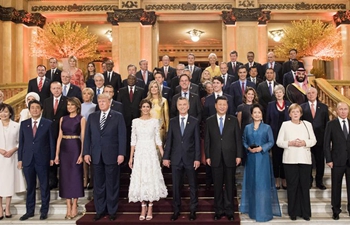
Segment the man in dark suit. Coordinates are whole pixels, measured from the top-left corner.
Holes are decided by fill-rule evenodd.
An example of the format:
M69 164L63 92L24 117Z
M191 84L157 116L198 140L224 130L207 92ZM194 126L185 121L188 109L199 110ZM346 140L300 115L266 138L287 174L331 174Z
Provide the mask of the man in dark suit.
M257 88L257 93L259 101L259 104L262 105L264 111L263 113L264 119L266 118L266 114L268 103L272 101L276 100L276 98L274 94L274 87L280 83L275 82L274 79L275 74L273 70L274 69L270 69L270 68L266 70L265 75L266 79L264 82L260 83L258 87Z
M282 65L276 62L275 61L275 56L274 52L269 52L267 55L268 62L263 65L263 75L265 74L267 69L270 68L272 68L274 71L276 75L275 79L278 83L282 84L283 80ZM267 79L264 76L263 80Z
M136 73L137 67L135 65L131 64L129 64L127 68L128 72L128 75L135 75ZM136 78L136 81L135 85L144 89L145 89L145 85L146 86L143 80L138 78ZM127 82L127 78L122 81L122 87L124 87L128 86Z
M245 64L244 65L247 69L247 71L250 71L250 68L254 66L256 69L257 67L257 77L261 79L263 79L263 75L264 75L262 67L263 66L259 63L254 61L255 54L253 53L255 52L249 51L247 54L247 58L248 62Z
M169 168L171 164L172 169L173 191L173 209L174 213L171 218L172 221L177 220L180 214L181 200L181 191L184 172L186 172L188 178L190 189L190 213L189 220L195 220L198 203L196 171L196 170L200 165L200 161L201 157L200 148L199 122L196 118L191 116L188 114L189 106L189 102L187 98L179 97L177 101L177 108L179 112L179 116L174 117L170 121L163 159L163 165Z
M237 61L238 53L238 52L234 50L230 52L230 62L227 63L228 69L228 73L230 74L238 77L238 68L241 66L243 66L243 63Z
M110 85L108 85L104 87L104 89L103 93L107 94L109 95L110 105L111 110L117 111L118 112L122 114L124 113L123 108L123 104L120 102L113 100L114 92L114 88ZM95 110L95 111L99 111L100 109L98 104L97 103Z
M296 74L297 69L298 71L299 65L299 64L297 60L292 60L291 63L291 70L283 75L283 85L285 88L290 84L294 83L296 79L295 80Z
M238 80L238 76L235 76L227 73L228 69L227 64L226 62L221 62L220 64L220 68L221 76L223 79L224 84L223 89L222 87L224 93L229 94L229 90L231 83Z
M297 50L295 49L291 49L289 52L289 60L287 60L287 61L283 63L282 68L282 75L283 75L291 70L291 64L293 60L297 60ZM303 63L298 61L298 68L304 68L304 64Z
M49 175L49 167L53 165L53 161L55 156L55 143L52 132L51 121L41 117L42 110L42 106L40 102L36 100L30 101L28 107L32 118L26 120L21 123L19 135L18 160L18 168L23 170L27 186L26 213L19 220L26 220L29 218L34 216L35 209L37 176L40 184L41 199L40 220L45 220L48 214L50 198L49 181L48 179Z
M47 70L45 75L46 77L47 78L51 80L51 82L56 81L62 83L61 78L61 73L62 71L57 68L57 63L58 63L56 58L50 58L49 60L50 70Z
M310 84L309 84L305 69L303 68L299 68L296 72L296 78L295 76L296 81L294 83L290 84L286 87L286 96L288 100L292 103L296 103L300 105L308 101L306 95L307 90L310 88Z
M154 73L154 77L157 82L160 86L161 91L162 95L162 97L166 98L168 102L169 107L171 104L172 97L172 93L171 88L168 87L163 85L164 79L164 74L160 71Z
M62 71L61 75L62 85L62 92L63 96L70 97L75 97L79 99L82 103L82 93L81 89L77 86L73 84L70 83L71 77L66 71Z
M221 96L216 99L215 107L217 111L217 113L206 120L205 151L207 164L212 168L214 188L214 209L215 211L214 220L219 220L225 214L230 221L234 220L233 196L235 187L235 175L236 167L241 163L242 151L242 137L237 118L231 115L227 114L228 106L228 101L225 96ZM222 188L225 183L225 189Z
M249 78L248 76L247 80L250 81L256 85L257 88L258 86L262 81L263 83L263 80L259 77L258 76L258 68L254 65L250 67L248 71L249 71Z
M190 77L186 74L184 74L180 76L180 80L181 92L173 96L170 113L170 118L174 117L178 115L178 111L176 106L177 100L180 96L184 97L188 99L190 103L189 114L190 115L197 118L199 122L201 119L202 110L201 103L198 95L195 94L190 92L189 87L190 81Z
M171 86L171 82L172 78L176 76L176 69L170 66L170 59L168 55L164 55L162 58L162 62L163 66L160 69L160 70L164 75L164 79L166 82L167 87L169 87Z
M332 184L331 188L332 192L331 197L331 202L333 213L332 219L339 220L339 215L341 211L341 204L342 182L345 173L346 178L347 198L348 203L347 206L347 211L350 212L350 146L349 127L350 121L348 118L349 110L349 106L345 102L341 102L337 104L337 113L338 117L333 120L328 122L325 130L324 147L324 151L327 165L331 168L331 176Z
M316 178L315 176L316 183L316 187L322 190L327 189L323 183L323 178L325 166L325 162L324 155L323 145L325 129L326 125L329 120L328 110L328 106L318 101L317 100L317 89L310 87L307 92L308 102L301 104L302 110L303 110L302 119L308 121L312 124L314 133L317 141L316 145L311 148L311 152L312 152L315 158L316 168ZM311 180L310 184L312 185L313 180L312 173L310 174Z
M94 177L94 202L96 213L94 220L97 221L104 217L105 212L108 212L110 221L115 220L118 207L120 179L120 165L124 160L126 152L126 129L123 115L110 109L110 102L108 94L100 94L98 97L98 102L100 110L89 115L89 120L87 121L85 133L83 153L85 162L90 165L92 163L95 176Z
M145 90L149 91L148 90L148 86L151 81L154 80L153 73L150 71L148 71L148 61L144 59L143 59L139 61L140 70L136 72L136 78L143 80L145 84Z
M45 100L43 106L43 112L42 117L43 117L52 121L51 126L53 136L55 141L57 140L59 132L59 122L61 118L62 117L69 114L67 110L67 98L64 96L62 96L62 84L56 81L51 83L51 92L53 96ZM50 190L56 188L57 188L58 184L57 171L57 165L53 165L50 169L50 173L49 182Z
M127 136L126 135L127 141L127 143L131 143L130 142L131 134L131 130L132 120L136 118L140 117L140 109L139 105L144 96L143 92L145 91L141 88L135 85L136 81L136 79L135 75L129 75L127 80L128 84L129 85L120 89L117 101L122 103L123 105L123 113L126 126ZM130 149L130 145L128 144L126 154L126 158L125 162L129 162Z
M107 71L103 73L104 79L104 86L108 85L112 85L112 88L113 86L115 93L114 98L116 101L118 93L118 92L122 85L121 75L113 71L114 64L112 60L107 60L106 63L106 67Z
M193 94L199 95L199 88L197 84L190 82L189 87L190 94L191 93L195 93ZM184 69L183 72L183 74L185 74L189 76L191 80L191 71L188 69ZM179 93L180 91L181 93L181 87L179 84L176 88L175 94Z
M199 85L201 79L202 69L199 67L195 66L195 55L193 53L189 53L187 57L188 61L188 65L185 67L190 71L191 83L198 85Z
M95 87L92 88L94 92L93 103L97 104L97 101L98 95L103 93L104 87L104 78L103 74L100 73L96 73L94 76Z
M37 71L38 77L35 78L30 80L28 84L28 93L30 92L34 92L38 94L40 97L40 102L43 103L45 99L50 97L51 93L50 92L50 86L51 80L45 77L45 75L46 67L43 65L38 65L37 67Z
M176 67L176 76L171 80L171 84L170 88L171 88L173 94L175 94L176 90L176 88L179 84L179 77L182 75L185 68L185 65L183 64L178 64Z
M245 67L243 66L242 66L237 69L238 70L238 74L239 80L235 82L233 82L230 86L230 93L229 93L233 98L233 112L235 115L237 111L237 107L243 102L243 98L245 91L246 87L251 87L255 89L256 89L256 85L250 81L249 81L246 79L247 75L247 71Z

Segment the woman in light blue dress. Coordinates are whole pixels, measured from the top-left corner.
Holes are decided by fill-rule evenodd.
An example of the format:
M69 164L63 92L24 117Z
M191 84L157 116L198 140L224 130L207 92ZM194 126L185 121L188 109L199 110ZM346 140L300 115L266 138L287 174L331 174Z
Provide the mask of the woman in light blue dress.
M247 159L244 174L240 207L241 213L247 213L251 219L254 219L258 222L265 222L273 219L273 216L281 216L281 212L278 200L277 192L274 179L272 167L270 160L269 151L274 144L274 142L272 130L269 125L263 123L262 107L258 104L254 104L251 109L252 119L253 117L253 123L247 125L244 130L243 137L243 144L247 154Z

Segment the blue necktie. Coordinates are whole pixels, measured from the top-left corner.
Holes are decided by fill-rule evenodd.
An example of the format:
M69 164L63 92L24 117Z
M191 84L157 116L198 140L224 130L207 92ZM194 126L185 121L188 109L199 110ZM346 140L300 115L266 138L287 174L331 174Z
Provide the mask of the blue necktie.
M185 92L183 93L185 98L187 98L187 92Z
M219 127L221 136L222 135L224 124L223 123L223 119L221 116L219 119L220 120Z
M64 85L63 94L63 96L67 96L67 87L68 86Z
M181 130L181 134L183 137L185 126L184 121L185 117L181 117L181 125L180 126Z
M97 91L97 95L101 94L100 93L100 89L98 87Z
M271 96L273 93L272 89L272 85L270 81L269 84L269 91Z

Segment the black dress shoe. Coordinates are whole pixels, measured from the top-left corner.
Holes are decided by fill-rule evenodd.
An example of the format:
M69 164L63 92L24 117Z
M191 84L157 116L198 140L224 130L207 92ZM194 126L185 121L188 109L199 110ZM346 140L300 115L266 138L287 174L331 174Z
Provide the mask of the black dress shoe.
M310 221L310 217L305 216L305 217L302 218L306 221Z
M0 219L1 220L5 217L3 216L1 216Z
M26 214L28 213L24 214L22 217L21 216L19 220L23 221L29 219L30 217L34 217L34 214Z
M40 220L46 220L47 218L47 214L46 213L42 213L40 216Z
M171 217L171 221L173 221L177 220L180 214L181 213L174 213Z
M225 214L221 214L215 213L214 218L214 220L220 220L224 215Z
M228 220L230 221L234 221L234 215L233 214L231 215L227 215Z
M333 220L339 220L339 214L337 213L333 213L333 217L332 215Z
M116 220L116 214L113 214L109 216L109 220L112 221Z
M97 221L103 218L104 216L104 214L96 214L93 219L95 221Z
M315 186L321 190L326 190L327 189L325 185L321 183L322 184L318 184Z
M294 221L298 218L295 216L290 216L290 219Z
M282 188L285 190L287 190L287 186L282 185Z
M196 212L190 212L189 220L192 221L196 220Z

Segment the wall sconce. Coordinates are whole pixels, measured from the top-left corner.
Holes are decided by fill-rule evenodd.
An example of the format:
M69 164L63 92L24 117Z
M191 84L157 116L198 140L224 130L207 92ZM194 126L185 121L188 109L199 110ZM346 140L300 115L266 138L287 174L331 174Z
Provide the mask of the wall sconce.
M205 33L204 32L199 30L193 29L189 31L186 33L190 34L191 39L194 43L195 42L199 41L201 34Z
M112 32L112 30L107 30L105 34L106 36L110 41L111 43L113 41Z
M278 30L273 30L269 31L269 32L272 37L272 38L275 42L279 42L284 35L284 30L282 29Z

